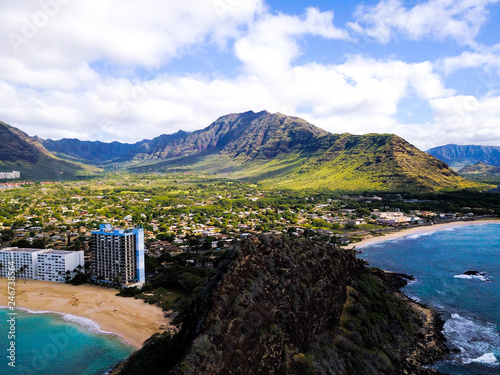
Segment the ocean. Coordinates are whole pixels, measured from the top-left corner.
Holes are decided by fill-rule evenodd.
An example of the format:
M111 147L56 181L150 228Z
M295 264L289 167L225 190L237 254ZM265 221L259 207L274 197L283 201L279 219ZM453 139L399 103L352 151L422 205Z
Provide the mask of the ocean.
M402 289L407 295L432 307L441 313L445 323L443 331L451 346L460 350L432 367L448 374L479 375L500 374L500 223L448 228L430 233L416 234L392 240L360 246L361 257L369 262L371 266L378 267L386 270L413 275L417 279ZM477 271L477 275L465 274L466 271Z
M39 313L17 310L15 330L15 368L8 365L10 361L8 357L10 340L7 335L7 321L10 317L6 309L0 309L0 327L4 328L1 334L5 336L0 339L1 360L0 367L0 374L17 375L92 375L103 374L129 356L135 350L117 336L103 333L95 322L87 319L67 314Z

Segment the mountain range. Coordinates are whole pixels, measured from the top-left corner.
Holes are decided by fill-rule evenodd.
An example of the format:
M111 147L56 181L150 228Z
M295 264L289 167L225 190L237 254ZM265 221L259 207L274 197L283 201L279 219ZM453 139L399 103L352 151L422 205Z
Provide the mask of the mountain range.
M182 131L131 144L115 142L109 143L81 141L75 139L47 140L37 137L31 138L17 129L3 124L2 143L8 147L19 144L17 158L8 152L0 155L2 162L8 157L16 160L9 163L26 162L25 176L29 176L28 167L29 162L36 164L34 155L43 155L53 162L52 170L57 172L59 167L73 168L73 175L84 174L99 168L119 168L133 172L145 172L192 171L212 174L222 177L255 181L277 188L325 188L349 191L369 190L374 191L434 191L444 189L475 188L484 186L460 177L443 162L420 150L394 134L373 134L359 135L330 133L299 118L276 113L248 111L244 113L222 116L206 128L189 133Z
M97 168L77 161L72 161L59 158L49 151L40 143L35 139L18 129L0 121L0 171L20 171L21 175L24 180L50 180L71 179L92 174L97 170Z
M479 162L500 168L500 146L490 146L468 145L463 145L449 144L447 145L437 147L427 150L428 153L445 162L453 169L457 171L467 166L475 164Z

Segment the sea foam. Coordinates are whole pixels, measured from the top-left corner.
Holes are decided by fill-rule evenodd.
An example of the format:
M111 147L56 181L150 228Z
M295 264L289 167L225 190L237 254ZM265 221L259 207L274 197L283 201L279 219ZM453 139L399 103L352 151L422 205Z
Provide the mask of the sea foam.
M451 343L460 349L461 353L457 355L457 360L465 364L476 363L480 363L492 365L497 365L497 360L493 353L500 345L500 335L495 328L495 325L481 322L477 322L470 318L463 317L457 313L452 313L451 319L447 320L443 327L446 336L450 339Z
M85 328L91 333L96 334L111 335L119 337L122 340L129 345L132 345L122 336L116 333L102 330L98 324L94 321L90 319L83 317L77 316L70 314L52 311L40 310L32 310L25 308L16 307L16 311L17 310L23 311L30 314L52 314L61 316L64 321L77 324ZM0 308L8 309L4 306L0 306Z
M468 275L464 274L454 275L454 278L461 279L474 280L478 280L484 282L492 281L484 274L486 273L481 273L477 275Z
M498 364L498 361L494 354L495 353L486 353L480 357L472 360L472 362L480 363L489 365L493 365Z
M422 237L426 237L435 234L435 232L426 232L422 233L418 233L402 237L400 238L403 239L418 239Z

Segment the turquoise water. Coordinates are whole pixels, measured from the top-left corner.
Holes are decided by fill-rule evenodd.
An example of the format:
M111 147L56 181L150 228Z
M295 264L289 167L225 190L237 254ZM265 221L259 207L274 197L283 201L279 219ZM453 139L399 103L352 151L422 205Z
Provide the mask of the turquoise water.
M9 367L7 355L10 341L7 336L8 320L7 310L0 309L1 332L0 347L1 353L0 374L19 375L23 374L30 375L54 375L91 375L102 374L126 358L134 349L126 344L116 336L99 334L97 325L90 320L69 315L60 315L44 313L30 313L17 310L15 339L16 357L15 368Z
M360 247L361 256L374 266L387 270L414 275L416 279L403 289L406 294L431 306L441 313L445 323L443 331L452 347L460 349L460 353L456 353L432 367L449 374L479 375L500 374L500 224L485 224L451 228L431 233L412 235L397 239ZM482 274L475 276L464 275L469 270L477 271Z

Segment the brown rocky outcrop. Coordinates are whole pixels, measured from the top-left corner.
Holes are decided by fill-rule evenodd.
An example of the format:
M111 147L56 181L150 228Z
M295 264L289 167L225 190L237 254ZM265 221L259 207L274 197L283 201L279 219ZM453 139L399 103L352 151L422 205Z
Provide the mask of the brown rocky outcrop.
M166 373L180 374L430 374L435 372L420 366L440 358L446 350L437 315L427 308L412 301L397 291L405 282L400 276L369 268L357 257L355 251L340 249L326 243L294 238L261 235L244 240L234 249L231 259L207 292L195 303L180 332L172 337L154 337L122 366L120 374Z

